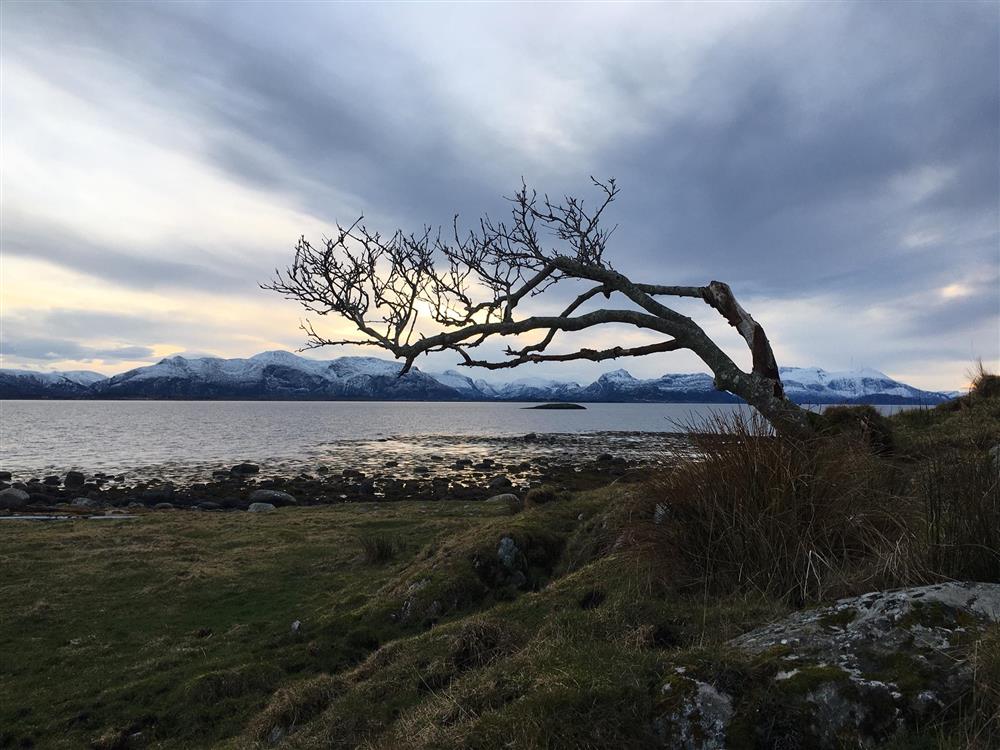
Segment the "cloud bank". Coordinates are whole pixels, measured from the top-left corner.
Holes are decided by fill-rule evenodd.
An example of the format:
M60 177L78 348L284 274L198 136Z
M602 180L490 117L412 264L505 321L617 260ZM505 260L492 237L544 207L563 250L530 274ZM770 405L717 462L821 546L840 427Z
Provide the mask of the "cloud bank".
M108 372L181 350L211 350L230 357L299 344L298 309L257 289L275 267L288 263L297 236L317 237L364 212L370 224L392 230L499 212L521 178L553 194L584 192L590 174L616 177L624 192L615 207L614 265L629 274L668 284L728 280L770 332L783 364L876 367L925 388L958 388L971 359L1000 360L1000 98L1000 9L993 3L458 5L231 3L8 3L3 8L3 365L93 365ZM682 353L626 363L639 376L705 368ZM519 372L585 379L595 373L583 367ZM708 318L735 353L739 341Z

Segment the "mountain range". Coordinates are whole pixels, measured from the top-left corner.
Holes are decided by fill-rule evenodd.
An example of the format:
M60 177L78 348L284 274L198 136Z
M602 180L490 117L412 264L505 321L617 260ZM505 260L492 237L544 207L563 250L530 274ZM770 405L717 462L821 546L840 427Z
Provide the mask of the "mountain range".
M622 368L606 373L590 384L527 377L501 384L469 377L452 369L441 373L426 373L415 367L399 378L400 363L376 358L347 356L327 361L309 359L284 351L269 351L244 359L172 356L157 363L109 377L90 371L43 372L0 368L0 399L97 399L398 400L550 401L723 403L740 401L736 396L715 390L710 374L666 374L654 379L638 379ZM819 368L781 367L781 376L789 397L800 403L824 404L847 403L909 404L936 404L954 397L955 393L924 391L895 380L872 368L832 373Z

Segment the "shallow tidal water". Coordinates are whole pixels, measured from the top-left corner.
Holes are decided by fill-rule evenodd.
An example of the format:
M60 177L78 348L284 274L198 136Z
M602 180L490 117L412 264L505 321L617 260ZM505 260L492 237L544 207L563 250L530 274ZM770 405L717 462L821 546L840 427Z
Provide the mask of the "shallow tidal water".
M533 404L498 402L341 402L133 401L0 401L0 468L12 472L16 478L75 470L195 480L209 477L212 470L246 460L260 465L263 474L311 471L318 465L364 467L396 460L402 465L467 458L500 457L515 443L520 455L529 452L569 461L590 458L605 452L646 462L653 453L683 451L687 442L680 436L690 424L713 414L730 414L747 406L720 404L587 404L585 410L544 410L524 408ZM531 432L543 437L527 445L519 438Z

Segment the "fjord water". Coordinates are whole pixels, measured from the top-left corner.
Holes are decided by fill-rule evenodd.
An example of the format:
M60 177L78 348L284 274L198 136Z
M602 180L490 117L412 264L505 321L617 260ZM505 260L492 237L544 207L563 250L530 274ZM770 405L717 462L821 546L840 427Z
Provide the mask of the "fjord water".
M636 433L682 433L687 424L713 414L730 413L746 406L717 404L591 403L583 410L540 410L523 408L532 404L501 402L391 402L75 401L0 401L0 467L18 475L62 472L71 469L115 473L166 469L160 473L198 475L245 460L285 470L307 470L322 461L369 465L387 452L410 451L418 461L422 452L487 453L496 440L532 433L565 435L562 446L566 453L612 451L634 453L657 448L657 438L640 438Z

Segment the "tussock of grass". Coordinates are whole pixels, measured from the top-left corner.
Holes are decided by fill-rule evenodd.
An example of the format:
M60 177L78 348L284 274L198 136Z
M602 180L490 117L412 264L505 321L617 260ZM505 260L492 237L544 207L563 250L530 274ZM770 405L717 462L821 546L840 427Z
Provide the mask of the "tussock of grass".
M246 731L246 735L252 742L266 743L276 736L281 737L296 730L300 726L323 711L343 688L343 681L326 674L321 674L292 684L277 691L272 697L265 708L252 719Z
M761 418L737 416L715 424L715 433L696 439L704 460L683 464L651 486L650 501L663 505L665 516L662 523L661 555L674 559L678 572L688 587L716 594L752 591L798 604L850 589L860 568L870 566L903 532L903 526L890 501L896 480L892 471L882 464L863 442L846 437L809 446L773 436Z
M400 551L401 545L397 539L386 534L367 534L358 537L362 552L363 560L368 564L380 564L388 562L395 558Z

